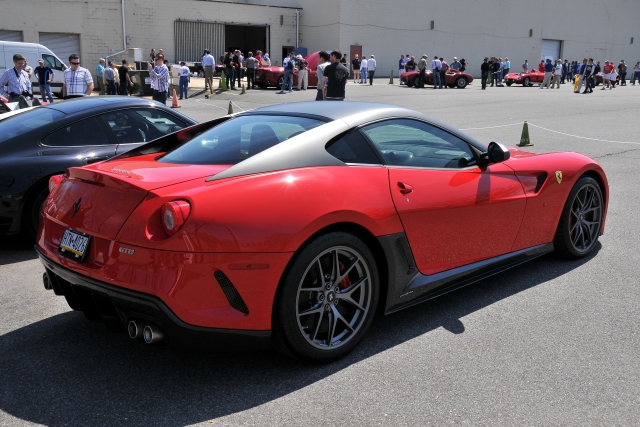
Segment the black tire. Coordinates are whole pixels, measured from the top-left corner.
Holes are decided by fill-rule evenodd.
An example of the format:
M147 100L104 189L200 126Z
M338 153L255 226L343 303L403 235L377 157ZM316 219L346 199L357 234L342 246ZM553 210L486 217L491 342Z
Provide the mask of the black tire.
M523 81L523 86L525 86L526 87L531 85L530 83L530 79L529 77L525 77Z
M458 77L455 82L455 84L456 88L460 89L464 89L467 86L468 82L466 78L464 77Z
M40 185L33 190L25 205L22 218L22 229L26 236L33 240L35 240L38 231L40 219L40 213L43 203L48 195L48 183Z
M508 81L510 82L506 82L506 85L510 87L513 83L512 81Z
M309 362L329 362L342 357L354 348L366 333L373 320L378 302L379 288L378 272L373 255L364 242L355 236L344 232L333 232L318 237L309 243L297 254L283 277L274 301L273 322L273 339L275 347L283 353Z
M283 75L279 77L277 81L277 88L280 89L282 88L282 85L284 81L284 77Z
M604 211L604 201L600 187L596 180L588 176L579 179L572 189L564 206L554 241L555 252L562 257L573 259L581 258L588 255L595 247L599 237Z

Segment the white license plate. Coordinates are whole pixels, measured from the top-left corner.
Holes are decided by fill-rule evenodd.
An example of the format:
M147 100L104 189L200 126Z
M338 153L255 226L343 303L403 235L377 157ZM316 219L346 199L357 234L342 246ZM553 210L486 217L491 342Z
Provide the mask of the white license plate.
M69 229L66 229L61 241L58 251L67 256L78 261L83 261L88 251L88 247L90 240L90 235Z

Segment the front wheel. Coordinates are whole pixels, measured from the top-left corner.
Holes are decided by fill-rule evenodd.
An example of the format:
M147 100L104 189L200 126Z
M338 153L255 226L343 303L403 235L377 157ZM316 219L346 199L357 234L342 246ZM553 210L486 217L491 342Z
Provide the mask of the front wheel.
M523 86L527 87L530 86L530 79L529 77L525 77L524 81L523 82Z
M506 85L509 87L514 83L512 81L508 81L507 83L506 81Z
M463 77L460 77L456 79L455 83L456 87L460 89L464 89L467 85L467 79Z
M275 346L283 352L307 361L324 362L335 360L345 355L357 345L371 325L378 302L379 280L374 257L364 242L355 236L344 232L333 232L317 238L308 244L296 257L283 278L275 300L273 318L273 337Z
M576 259L588 255L594 248L598 240L602 224L604 206L602 192L597 182L592 178L587 176L580 179L574 186L564 206L554 241L555 252L564 257Z

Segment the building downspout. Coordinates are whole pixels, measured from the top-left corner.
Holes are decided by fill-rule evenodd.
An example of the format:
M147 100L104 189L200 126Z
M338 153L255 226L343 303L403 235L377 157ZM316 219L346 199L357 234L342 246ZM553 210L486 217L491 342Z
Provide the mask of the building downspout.
M121 0L122 17L123 37L123 50L110 54L105 57L105 59L115 56L122 53L126 52L127 48L126 39L126 34L125 13L125 0Z
M300 10L296 9L296 42L295 47L298 48L299 46L299 11Z

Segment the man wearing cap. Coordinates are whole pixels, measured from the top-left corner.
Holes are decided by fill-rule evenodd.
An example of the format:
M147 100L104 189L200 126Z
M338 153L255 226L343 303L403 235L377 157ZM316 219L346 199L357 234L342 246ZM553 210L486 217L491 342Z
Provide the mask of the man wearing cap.
M456 70L460 70L461 66L461 64L458 60L457 57L453 57L454 61L450 64L450 68Z
M76 98L78 97L89 96L94 88L93 79L89 70L80 66L80 57L76 54L71 54L69 57L69 61L70 67L65 70L63 74L63 86L62 90L64 99Z
M376 63L375 56L371 55L369 60L367 62L367 71L369 78L370 85L372 85L375 72L376 68Z
M166 105L167 94L166 95L169 84L169 73L168 69L164 63L164 56L161 54L157 54L154 59L155 61L155 66L148 62L148 68L151 80L151 85L153 89L153 99Z
M101 95L105 95L106 91L104 80L104 74L106 61L104 58L100 58L96 69L97 81L97 85L99 90L99 94Z
M308 84L308 63L301 55L297 55L296 58L298 66L298 73L297 90L307 90Z
M104 72L104 78L106 82L106 95L117 95L116 85L115 80L115 64L111 61L109 61L108 66Z
M214 71L215 61L213 56L211 55L210 50L206 49L204 51L204 55L202 58L202 64L204 68L205 78L205 92L208 88L212 94L213 92L213 86L212 86Z
M27 97L32 96L32 88L28 74L23 68L26 64L26 60L22 54L14 54L13 57L14 67L6 70L0 78L0 94L8 99L9 102L18 102L21 95Z
M38 66L34 69L34 73L36 74L40 89L41 97L43 101L49 100L49 103L53 103L53 99L50 87L50 83L54 76L54 72L48 67L44 65L44 60L40 59L38 62Z

